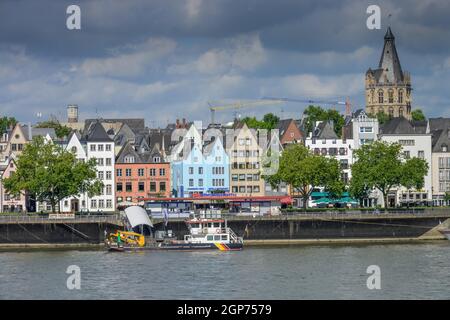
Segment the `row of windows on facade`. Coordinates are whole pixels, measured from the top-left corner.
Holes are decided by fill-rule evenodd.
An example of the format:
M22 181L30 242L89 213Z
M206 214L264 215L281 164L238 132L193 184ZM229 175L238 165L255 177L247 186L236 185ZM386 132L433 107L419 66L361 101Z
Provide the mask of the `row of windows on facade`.
M256 193L260 192L260 186L232 186L232 193Z
M315 155L324 155L322 156L328 155L332 156L341 155L341 156L349 154L348 153L348 149L346 148L340 147L342 148L314 148L313 152L314 152Z
M218 174L216 175L224 174L225 172L225 168L223 167L213 167L212 170L212 174ZM194 167L189 167L188 172L190 175L194 174ZM198 167L198 174L203 174L204 170L204 168L202 167Z
M311 144L315 144L317 143L317 139L313 137L312 139L311 137ZM337 140L335 139L331 139L331 143L333 144L337 144ZM321 140L322 144L326 144L327 143L327 139L323 139ZM342 139L342 143L345 144L346 144L346 139Z
M251 163L250 162L244 163L233 162L232 165L232 169L259 169L260 167L260 166L259 162Z
M381 88L378 92L378 103L382 104L383 102L384 104L385 100L384 92ZM390 103L394 103L394 91L393 89L389 89L388 92L387 102ZM404 97L404 92L401 88L398 92L397 103L403 103ZM375 91L373 90L371 90L371 102L374 103L375 101L374 97L375 95Z
M21 205L3 205L3 211L1 212L22 212L23 210L23 206Z
M438 160L439 169L443 168L444 169L450 169L450 157L439 157Z
M124 163L135 163L136 160L134 156L129 156L129 155L124 157ZM153 163L160 163L161 161L161 157L157 156L154 156L153 159Z
M417 153L417 157L421 159L422 159L426 158L424 156L424 152L423 150L419 150ZM411 152L409 151L405 151L403 152L404 156L405 159L409 159L411 156Z
M11 144L11 150L14 151L22 151L23 149L23 144Z
M97 152L107 151L111 151L112 147L112 145L110 144L91 144L90 147L90 151L92 152L99 151ZM75 145L72 149L72 151L76 152L76 148Z
M149 185L149 192L157 192L157 183L155 182L150 182ZM133 192L133 186L131 182L126 182L125 185L125 192ZM138 182L138 192L145 192L145 183L143 182ZM159 191L161 192L165 192L166 190L166 182L159 182ZM117 183L116 186L116 191L119 192L123 192L123 183Z
M112 208L112 200L110 199L105 200L103 199L98 200L94 199L91 199L90 204L91 202L91 208L100 208L98 209L107 208ZM69 207L69 202L68 200L64 200L64 207ZM81 207L82 205L83 209L86 205L85 199L84 201L83 199ZM48 204L47 203L46 208L47 210L51 210L51 206ZM41 205L40 208L43 208L43 205Z
M232 157L259 157L260 153L259 150L233 150L232 153Z
M225 180L223 179L212 179L212 182L213 186L225 186ZM198 184L197 184L199 187L203 187L204 185L204 179L198 179ZM194 179L189 179L189 187L193 187L194 185Z
M260 179L260 175L258 174L233 174L232 177L232 181L259 181Z
M95 158L95 157L91 159L94 159L97 166L112 166L112 158ZM85 159L81 158L80 158L76 161L85 162Z
M143 177L145 174L145 169L143 168L138 168L137 171L137 175L141 177ZM126 168L125 171L125 176L130 177L132 176L132 171L134 170L130 168ZM152 176L156 176L157 171L158 172L156 168L150 168L149 171L149 175ZM122 177L123 175L123 169L116 169L116 176L118 177ZM159 171L159 176L164 176L166 175L166 171L164 168L160 168Z
M407 200L409 198L411 200L415 199L418 200L422 199L426 200L428 198L428 194L426 193L402 193L402 200Z
M394 108L393 107L389 107L388 110L388 114L390 117L394 117L395 116L394 112ZM404 115L404 109L403 107L399 107L398 112L399 117L403 117ZM375 114L375 108L373 107L370 108L370 113L373 114ZM384 113L384 110L381 106L378 110L378 112L383 113Z
M97 175L98 179L103 180L105 180L105 176L106 176L106 180L111 180L112 178L112 171L97 171Z

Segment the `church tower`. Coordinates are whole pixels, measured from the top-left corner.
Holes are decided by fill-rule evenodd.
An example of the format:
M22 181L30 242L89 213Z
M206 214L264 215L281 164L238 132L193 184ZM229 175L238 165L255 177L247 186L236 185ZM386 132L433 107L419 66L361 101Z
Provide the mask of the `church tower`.
M384 45L378 68L374 70L370 69L366 72L365 83L366 107L366 112L374 115L379 112L383 112L391 117L404 117L409 120L411 119L411 84L410 73L402 71L395 44L395 38L389 26L384 39Z

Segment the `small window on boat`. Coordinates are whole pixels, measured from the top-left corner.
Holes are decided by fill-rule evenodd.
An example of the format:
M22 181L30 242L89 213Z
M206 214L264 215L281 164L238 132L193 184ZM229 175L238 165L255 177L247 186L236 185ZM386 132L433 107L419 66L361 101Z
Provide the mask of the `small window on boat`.
M220 227L220 223L216 222L215 224L214 222L214 228L219 228Z
M199 228L199 224L197 223L192 223L191 226L193 228Z
M212 241L213 239L213 235L208 235L207 237L207 241Z
M207 226L208 228L212 228L213 226L213 224L212 223L208 223Z
M220 240L220 235L215 235L214 238L215 242L216 241Z
M226 235L222 235L221 238L221 240L225 240L224 241L228 240L228 236Z

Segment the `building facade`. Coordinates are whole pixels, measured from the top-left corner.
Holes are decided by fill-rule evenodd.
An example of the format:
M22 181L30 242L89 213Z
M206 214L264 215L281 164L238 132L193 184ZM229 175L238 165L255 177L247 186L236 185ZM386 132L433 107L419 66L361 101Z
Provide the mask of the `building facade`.
M263 148L259 145L258 140L253 132L248 127L246 124L240 124L236 129L230 149L231 175L230 187L232 193L241 196L263 196L265 193L265 184L264 180L261 176L261 161L263 153Z
M228 193L230 189L230 165L229 157L224 148L221 139L215 139L207 145L203 146L192 139L190 147L184 148L181 152L177 147L177 150L184 154L182 158L178 154L177 159L171 162L172 178L173 192L175 196L182 197L191 197L195 195L201 195L213 193Z
M98 121L92 123L82 135L76 133L72 133L65 148L74 153L78 161L88 161L95 158L96 164L97 178L103 183L104 187L99 195L91 197L86 193L71 197L65 198L59 202L60 211L65 213L82 211L95 212L112 212L116 209L114 192L115 180L114 168L115 162L114 145L114 141L109 137L101 123ZM47 203L38 203L38 211L48 211L52 209Z
M429 121L430 131L432 135L432 161L431 165L432 171L432 195L433 205L438 206L449 205L450 201L446 200L446 196L450 193L450 118L430 118Z
M391 143L399 143L402 147L403 155L405 159L416 157L423 159L428 163L428 170L427 174L424 178L424 187L419 190L407 190L403 187L395 189L391 189L388 195L388 204L392 207L408 203L425 204L429 204L432 199L432 135L427 121L409 121L404 118L394 118L383 125L380 129L379 140Z
M116 159L115 168L116 183L115 192L117 206L124 202L132 202L136 203L141 201L145 198L158 197L170 197L171 193L171 174L170 163L164 161L163 157L159 154L151 153L152 154L138 153L132 145L129 143L123 147Z
M334 126L332 121L317 121L313 130L305 141L305 145L315 154L324 156L333 157L339 161L342 172L342 179L345 184L348 184L351 178L351 166L353 163L353 158L354 140L350 138L339 138L334 130Z
M411 103L412 99L411 94L411 78L409 73L403 71L400 63L395 44L395 38L389 26L384 39L384 45L379 64L377 69L370 69L366 72L365 81L366 113L375 115L380 112L384 113L392 117L404 117L411 120Z

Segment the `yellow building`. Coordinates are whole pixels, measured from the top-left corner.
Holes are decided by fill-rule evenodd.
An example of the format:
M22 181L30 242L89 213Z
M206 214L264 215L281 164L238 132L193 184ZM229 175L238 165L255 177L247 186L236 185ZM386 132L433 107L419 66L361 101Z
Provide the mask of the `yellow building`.
M231 167L230 172L231 176L230 185L231 192L239 196L260 196L264 195L264 181L261 177L260 173L261 169L261 157L264 149L259 146L258 141L254 133L248 127L245 123L240 123L237 127L230 150L230 159Z
M403 72L397 52L395 44L395 38L389 26L384 39L384 45L378 69L372 70L371 68L366 72L365 83L366 105L366 113L374 115L381 111L391 117L404 117L411 120L411 80L409 72Z

